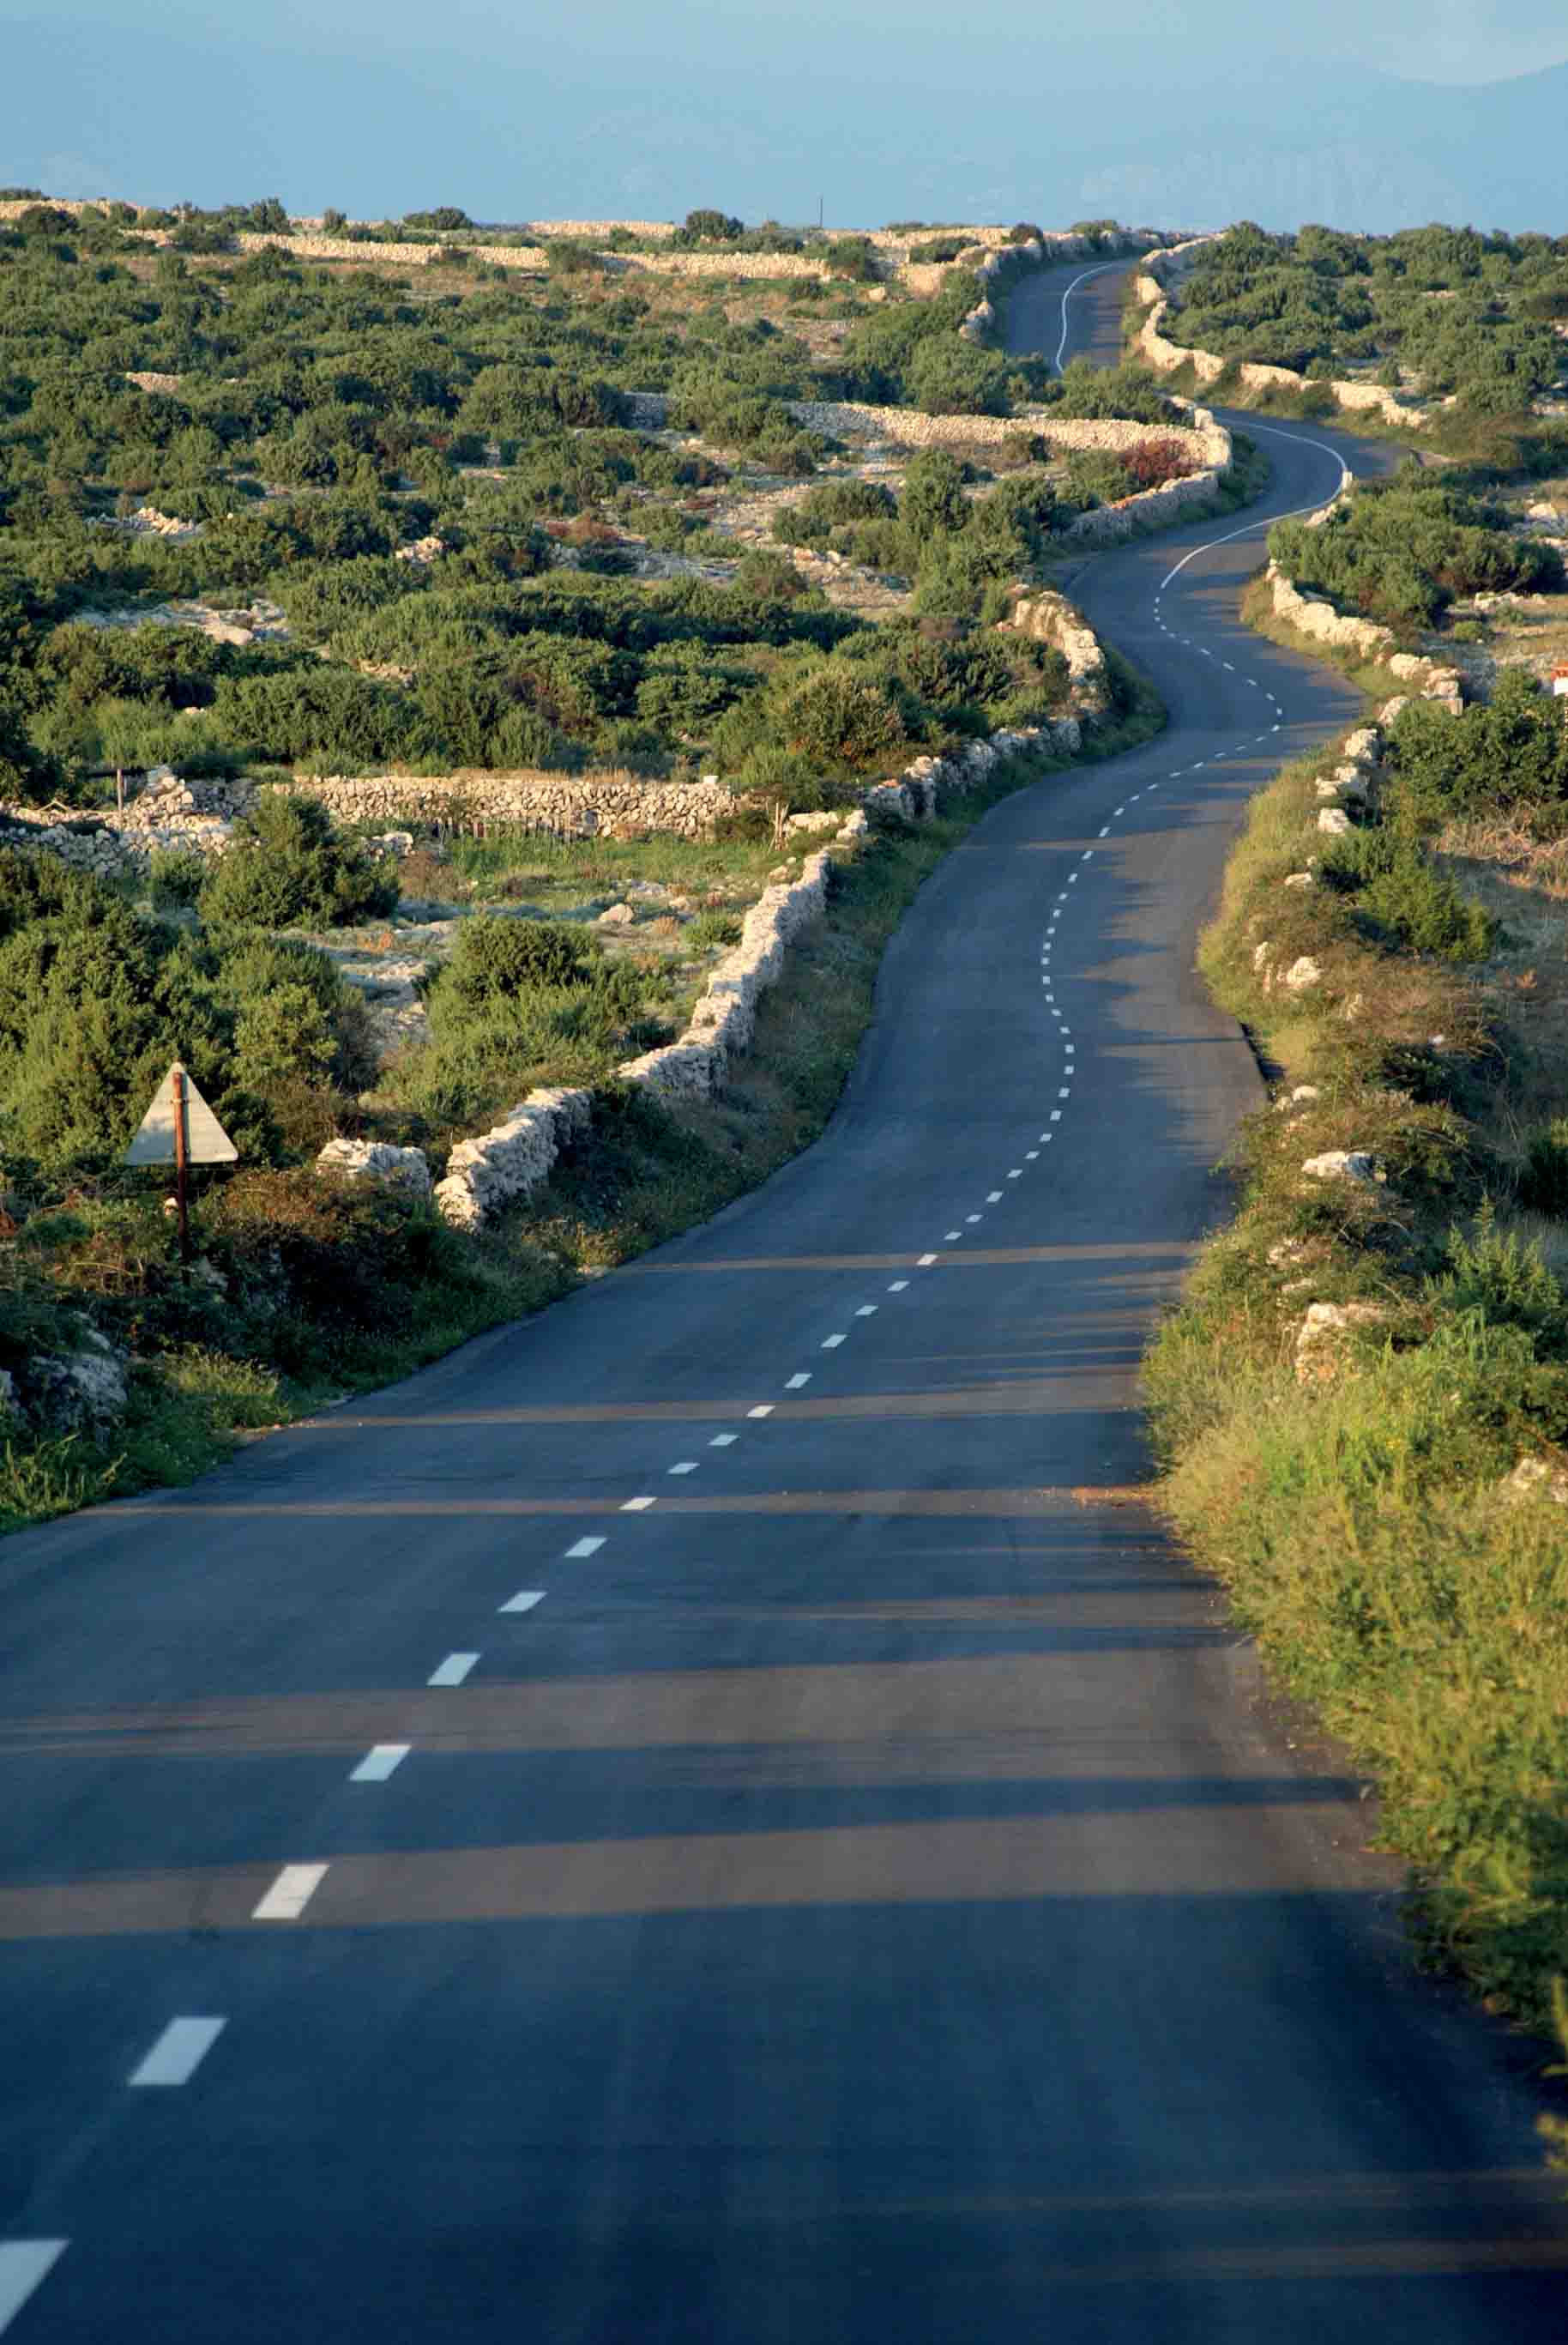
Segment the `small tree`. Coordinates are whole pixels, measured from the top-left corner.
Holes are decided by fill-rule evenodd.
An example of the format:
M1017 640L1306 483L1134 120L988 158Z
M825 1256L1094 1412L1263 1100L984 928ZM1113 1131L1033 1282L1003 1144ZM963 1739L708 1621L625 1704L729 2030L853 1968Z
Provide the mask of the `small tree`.
M237 838L200 892L199 907L204 920L276 929L298 924L342 925L364 914L389 914L395 907L399 892L396 866L390 858L377 858L338 837L326 808L314 799L266 790L238 827Z
M726 215L714 208L699 208L689 212L683 224L685 234L693 240L715 242L733 242L744 233L744 221L737 217Z

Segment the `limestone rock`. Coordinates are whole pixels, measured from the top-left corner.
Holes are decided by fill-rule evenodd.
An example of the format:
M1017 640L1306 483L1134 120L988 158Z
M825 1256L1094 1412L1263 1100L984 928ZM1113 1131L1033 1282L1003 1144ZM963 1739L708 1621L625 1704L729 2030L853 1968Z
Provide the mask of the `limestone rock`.
M602 927L625 927L634 923L635 914L632 906L623 901L611 906L599 915L595 925Z
M1568 1507L1568 1469L1535 1457L1524 1457L1520 1459L1503 1485L1505 1493L1514 1499L1541 1497L1559 1506Z
M1321 833L1335 837L1348 835L1352 827L1349 816L1339 806L1321 808L1317 817L1317 827Z
M1310 870L1289 874L1281 884L1288 888L1298 889L1312 888L1316 883L1315 874Z
M1334 1373L1333 1355L1341 1338L1356 1330L1385 1324L1391 1314L1380 1305L1352 1302L1340 1304L1319 1301L1309 1304L1295 1343L1295 1372L1299 1383L1320 1381Z
M1325 1152L1305 1162L1300 1168L1305 1176L1317 1180L1343 1180L1363 1185L1374 1185L1380 1179L1376 1160L1368 1152L1336 1150Z
M428 1160L422 1149L337 1138L325 1144L316 1158L316 1170L349 1180L377 1182L421 1198L430 1195L431 1179Z
M79 1324L79 1348L71 1354L38 1355L28 1361L22 1383L27 1414L46 1429L57 1432L81 1431L101 1436L124 1416L128 1398L122 1360L104 1335L85 1322Z
M1299 993L1313 988L1322 981L1323 972L1319 962L1310 956L1304 955L1298 958L1285 972L1282 980L1287 991Z

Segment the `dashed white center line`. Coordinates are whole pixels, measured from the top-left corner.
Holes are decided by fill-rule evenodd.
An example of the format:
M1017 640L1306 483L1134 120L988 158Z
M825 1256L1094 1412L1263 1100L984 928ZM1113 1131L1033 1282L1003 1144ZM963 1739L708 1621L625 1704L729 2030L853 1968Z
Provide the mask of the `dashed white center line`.
M223 2017L185 2016L170 2021L126 2081L131 2086L179 2086L187 2082L227 2024Z
M604 1546L606 1540L601 1536L587 1536L574 1542L565 1552L565 1559L585 1559L596 1553Z
M1038 1153L1037 1150L1027 1151L1027 1161L1037 1161Z
M1059 1100L1067 1100L1070 1096L1070 1087L1060 1087L1057 1095Z
M901 1279L891 1283L886 1290L890 1293L896 1294L906 1290L910 1282Z
M522 1614L536 1609L544 1599L545 1590L520 1590L498 1608L501 1614Z
M376 1744L350 1772L349 1782L379 1782L388 1780L409 1752L411 1746L406 1743Z
M966 1218L967 1223L971 1225L976 1224L983 1219L983 1215L977 1213L969 1214Z
M931 1252L920 1256L916 1266L934 1266L937 1259L936 1255Z
M812 1372L796 1372L786 1380L785 1390L798 1390L811 1381Z
M1007 1177L1010 1180L1016 1180L1022 1177L1022 1167L1010 1169Z
M66 2238L43 2238L32 2240L15 2240L0 2243L0 2333L4 2333L69 2244Z
M1069 1041L1064 1045L1064 1055L1070 1058L1074 1056L1076 1051L1076 1045Z
M1079 875L1077 871L1068 874L1068 885L1076 884Z
M642 1512L652 1508L655 1503L655 1497L652 1495L640 1495L622 1503L620 1511L626 1512Z
M774 1413L774 1404L764 1404L754 1406L747 1411L748 1417L754 1419L766 1418Z
M1053 1122L1061 1120L1062 1111L1058 1109L1050 1112L1050 1119Z
M252 1919L273 1921L292 1921L298 1918L329 1870L327 1863L302 1863L285 1866L253 1911Z
M1099 838L1104 838L1109 837L1109 826L1102 828L1098 834Z
M697 1470L699 1461L681 1461L672 1465L666 1471L673 1476L683 1476Z
M953 1243L960 1240L963 1233L959 1230L954 1229L945 1234L945 1243Z
M1115 808L1112 819L1119 818L1126 814L1127 809L1125 804Z
M455 1652L449 1655L431 1674L426 1682L430 1686L457 1686L464 1681L480 1659L479 1652Z
M826 1349L837 1347L843 1344L845 1339L845 1333L839 1332L832 1335L824 1340L821 1348Z
M987 1193L986 1203L993 1204L1001 1201L1004 1192L992 1192Z
M866 1316L875 1315L879 1306L867 1304L857 1307L855 1316Z
M722 1433L712 1437L708 1446L721 1447L733 1445L738 1440L738 1436L733 1433Z

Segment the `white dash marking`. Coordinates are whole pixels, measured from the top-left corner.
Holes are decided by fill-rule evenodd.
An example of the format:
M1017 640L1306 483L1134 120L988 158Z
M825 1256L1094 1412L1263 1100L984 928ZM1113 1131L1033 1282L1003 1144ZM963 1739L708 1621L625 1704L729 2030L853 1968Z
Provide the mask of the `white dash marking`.
M185 2016L170 2021L126 2081L132 2086L180 2086L187 2082L227 2024L221 2017Z
M499 1608L501 1614L522 1614L536 1609L544 1599L545 1590L520 1590Z
M824 1340L821 1348L826 1349L839 1347L846 1338L843 1331L833 1335Z
M798 1390L811 1381L812 1372L797 1372L786 1380L785 1390Z
M999 1192L987 1193L986 1203L993 1204L1001 1201L1004 1192Z
M447 1657L431 1674L427 1682L430 1686L457 1686L464 1681L480 1659L479 1652L454 1652Z
M632 1498L622 1504L619 1511L627 1512L642 1512L650 1509L655 1503L655 1497L652 1495L641 1495Z
M1065 1101L1070 1097L1070 1087L1060 1087L1057 1093L1058 1099Z
M303 1863L285 1866L253 1911L252 1918L261 1920L292 1921L298 1919L329 1870L327 1863Z
M733 1445L738 1440L738 1436L733 1433L723 1433L712 1437L709 1446L721 1447Z
M754 1419L766 1418L774 1413L774 1404L764 1404L750 1408L747 1413L748 1417Z
M879 1306L870 1304L858 1306L855 1315L860 1316L866 1316L875 1315Z
M600 1550L606 1542L602 1536L587 1536L574 1542L565 1552L565 1559L586 1559Z
M699 1461L679 1461L666 1469L671 1476L683 1476L697 1470Z
M1113 820L1125 815L1127 809L1125 804L1114 809Z
M1076 1045L1069 1041L1064 1045L1064 1054L1067 1057L1074 1057L1076 1051ZM1064 1026L1064 1032L1067 1030Z
M1016 1180L1022 1177L1022 1167L1010 1169L1007 1177L1010 1180Z
M1032 1162L1037 1160L1038 1149L1027 1152L1027 1161Z
M46 2238L32 2240L15 2240L0 2243L0 2333L4 2332L51 2269L69 2242L64 2238Z
M926 1267L935 1265L937 1256L933 1253L927 1253L920 1256L916 1266Z
M384 1782L391 1775L408 1754L410 1747L408 1743L387 1743L374 1745L350 1773L349 1782Z
M903 1279L890 1283L887 1291L895 1294L907 1290L909 1281Z
M961 1239L962 1233L961 1230L954 1229L945 1234L945 1243L953 1243Z
M1062 1110L1058 1109L1050 1112L1051 1115L1051 1121L1054 1122L1061 1120Z
M1098 835L1101 839L1109 837L1109 826L1101 828Z
M1092 848L1088 850L1085 850L1080 858L1080 861L1086 861L1092 858L1094 851Z
M1068 885L1075 884L1079 875L1077 871L1068 874Z
M966 1223L971 1225L976 1224L982 1221L983 1217L981 1213L976 1213L966 1216Z

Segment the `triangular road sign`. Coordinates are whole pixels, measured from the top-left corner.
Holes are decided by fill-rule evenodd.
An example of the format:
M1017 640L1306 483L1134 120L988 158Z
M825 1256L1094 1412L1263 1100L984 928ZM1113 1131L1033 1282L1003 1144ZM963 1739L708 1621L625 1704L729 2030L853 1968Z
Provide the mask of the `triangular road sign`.
M237 1161L238 1152L182 1066L177 1061L165 1078L122 1161L128 1167L177 1162L175 1087L176 1074L182 1078L187 1136L186 1156L187 1163L197 1164Z

